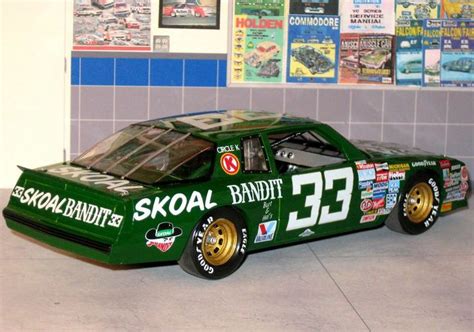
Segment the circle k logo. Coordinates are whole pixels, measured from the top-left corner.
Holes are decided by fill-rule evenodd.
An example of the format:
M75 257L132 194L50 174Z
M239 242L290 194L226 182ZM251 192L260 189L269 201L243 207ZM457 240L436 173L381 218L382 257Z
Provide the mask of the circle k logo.
M221 166L221 167L226 174L231 175L235 175L239 172L240 168L240 163L238 159L234 154L230 153L226 153L221 156L220 162Z
M373 207L373 203L372 201L368 199L365 199L361 202L360 207L361 211L365 211L364 212L371 210Z

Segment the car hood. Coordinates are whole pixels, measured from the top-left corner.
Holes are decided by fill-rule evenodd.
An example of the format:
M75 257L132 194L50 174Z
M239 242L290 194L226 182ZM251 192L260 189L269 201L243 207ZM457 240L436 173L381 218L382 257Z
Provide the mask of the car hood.
M360 140L351 140L352 143L358 148L370 156L374 158L380 157L421 156L433 156L437 154L432 153L416 148L393 143L388 143L372 141Z

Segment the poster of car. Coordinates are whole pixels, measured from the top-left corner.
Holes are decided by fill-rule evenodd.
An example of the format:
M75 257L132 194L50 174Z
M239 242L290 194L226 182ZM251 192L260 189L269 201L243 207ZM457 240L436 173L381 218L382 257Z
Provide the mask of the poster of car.
M396 0L396 22L411 20L434 19L439 18L440 12L440 0Z
M341 33L373 33L394 34L395 26L395 0L377 0L373 1L359 0L345 0L340 2L341 28Z
M474 0L442 0L441 5L441 18L452 19L470 19L470 20L474 19Z
M419 20L405 20L397 23L396 30L396 85L410 85L421 86L423 68L422 45L423 21Z
M437 19L428 19L423 21L423 32L422 43L423 61L422 86L439 87L440 85L440 66L441 54L440 43L441 39L440 35L441 29L441 20Z
M159 27L164 28L202 29L220 29L220 0L161 0L159 8Z
M441 86L451 87L455 86L470 87L474 86L474 39L470 36L474 35L474 21L468 20L443 20L441 30Z
M74 0L74 7L73 32L73 50L113 50L136 51L150 51L150 0Z
M339 72L339 83L344 83L351 84L358 83L359 73L360 73L359 60L359 35L357 34L346 33L340 35L340 49Z
M292 14L296 14L319 15L339 15L339 0L290 0L289 13Z
M231 63L231 82L235 83L244 82L270 83L277 82L282 82L282 56L284 44L284 0L263 0L256 4L245 1L236 1L234 9L232 38Z
M337 83L339 51L340 27L340 18L336 16L294 15L289 15L288 22L287 78L287 82L298 83Z
M393 84L393 59L394 37L391 35L362 34L359 38L359 74L358 83L385 84Z

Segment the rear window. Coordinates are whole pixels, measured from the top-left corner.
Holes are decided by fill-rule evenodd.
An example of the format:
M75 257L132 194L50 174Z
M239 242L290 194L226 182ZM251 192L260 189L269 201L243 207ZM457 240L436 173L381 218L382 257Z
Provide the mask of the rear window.
M119 132L104 140L74 160L73 163L94 170L148 184L171 182L197 179L209 176L214 158L214 144L205 140L197 138L189 134L167 129L138 125L133 125Z

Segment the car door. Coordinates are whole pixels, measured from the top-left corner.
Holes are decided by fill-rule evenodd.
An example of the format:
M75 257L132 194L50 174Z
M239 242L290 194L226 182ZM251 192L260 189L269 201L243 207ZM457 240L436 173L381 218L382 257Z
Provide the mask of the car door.
M335 234L359 227L362 213L359 207L361 199L358 183L358 177L356 167L353 161L349 161L341 150L335 145L330 143L313 130L286 132L268 135L268 140L282 184L282 197L280 205L279 231L277 237L279 243L292 242L299 239Z

